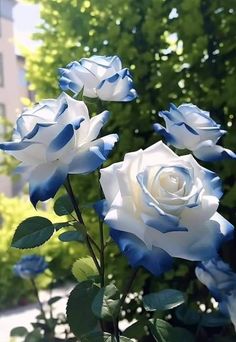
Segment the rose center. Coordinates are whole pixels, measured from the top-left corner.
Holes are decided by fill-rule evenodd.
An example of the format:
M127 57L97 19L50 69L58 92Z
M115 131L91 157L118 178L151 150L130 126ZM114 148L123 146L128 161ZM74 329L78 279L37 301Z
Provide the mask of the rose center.
M164 172L160 175L159 180L159 184L163 189L164 190L171 193L176 193L174 192L178 191L182 184L180 183L182 183L179 176L176 174L175 174L168 172Z

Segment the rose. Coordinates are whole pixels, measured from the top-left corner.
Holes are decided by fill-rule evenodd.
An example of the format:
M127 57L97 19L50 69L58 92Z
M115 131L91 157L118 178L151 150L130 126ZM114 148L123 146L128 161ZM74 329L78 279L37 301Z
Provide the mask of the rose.
M59 81L61 89L65 91L69 90L77 95L83 89L83 95L88 97L95 98L97 97L105 101L120 101L124 102L131 101L137 97L136 92L133 87L133 82L128 69L123 69L119 57L115 56L111 57L99 56L91 56L93 57L80 59L79 62L75 61L68 64L66 68L60 68L59 71L60 79Z
M101 184L106 200L105 221L111 228L111 234L122 250L128 257L132 266L143 265L156 275L170 263L170 256L193 260L205 260L217 254L217 250L222 240L228 237L233 228L231 224L216 212L222 194L220 180L214 173L200 166L191 155L187 155L179 157L162 142L158 142L146 149L126 154L123 162L116 163L106 168L101 170Z
M169 111L163 111L158 114L165 120L166 128L159 124L154 124L155 131L161 134L165 138L167 142L180 149L189 149L199 160L208 161L231 158L236 158L236 154L230 150L222 147L216 144L217 142L226 131L220 129L220 127L210 116L209 112L201 110L197 106L190 104L183 104L177 107L171 103Z
M57 99L45 100L41 102L32 109L28 109L21 114L17 120L12 142L1 143L0 148L4 150L22 162L16 171L23 173L29 182L30 199L35 207L39 200L44 201L54 196L58 189L65 181L67 174L81 174L93 171L101 165L107 158L115 143L118 139L117 134L112 134L96 139L102 127L107 121L110 113L106 111L90 119L88 110L84 102L75 100L64 93Z
M42 256L37 255L33 254L35 255L27 255L22 257L16 265L14 265L13 270L16 275L22 278L33 278L42 273L48 268L48 264L47 264Z
M206 285L214 297L219 303L219 308L222 313L229 316L236 329L236 274L232 270L229 265L224 262L218 257L211 260L205 262L199 263L198 267L196 267L196 275L201 282Z

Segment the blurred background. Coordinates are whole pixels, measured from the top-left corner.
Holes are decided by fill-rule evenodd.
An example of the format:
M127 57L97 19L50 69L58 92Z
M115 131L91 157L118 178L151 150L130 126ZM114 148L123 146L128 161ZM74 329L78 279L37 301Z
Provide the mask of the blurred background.
M160 120L157 115L159 110L168 109L170 101L178 105L186 102L190 102L210 112L211 116L229 132L223 139L222 144L229 149L236 150L235 118L236 112L236 0L138 0L28 0L23 3L10 0L0 0L0 128L1 140L10 139L14 120L23 108L44 98L58 97L59 93L57 68L66 66L71 61L96 54L103 55L119 55L124 66L130 68L139 97L136 102L125 104L107 104L107 109L112 112L111 120L104 130L108 133L113 132L120 134L119 143L108 164L122 159L125 153L146 147L161 138L153 132L152 124ZM23 282L16 292L11 268L23 252L8 247L16 227L26 216L39 215L30 204L22 181L11 174L16 163L12 159L1 154L0 205L0 310L31 302L29 285ZM74 244L62 244L56 237L35 252L45 255L50 263L50 275L39 279L40 287L55 286L73 278L70 269L73 260L86 253L82 245L79 250ZM146 292L167 286L184 290L196 300L196 286L198 298L207 294L196 283L193 269L194 263L176 262L174 270L167 273L158 282L145 271L135 286L139 289L143 287ZM235 225L235 205L236 201L235 166L233 160L204 165L220 174L225 192L219 211L226 218ZM94 175L75 177L74 185L84 207L86 219L96 237L95 215L88 204L99 198L96 188L91 185L95 180ZM107 276L116 278L117 269L125 275L128 270L125 260L121 257L117 259L119 252L115 247L111 247ZM235 240L222 247L221 254L236 272ZM40 214L54 219L49 202L45 212L45 207L40 207ZM125 312L126 319L132 319L137 313Z

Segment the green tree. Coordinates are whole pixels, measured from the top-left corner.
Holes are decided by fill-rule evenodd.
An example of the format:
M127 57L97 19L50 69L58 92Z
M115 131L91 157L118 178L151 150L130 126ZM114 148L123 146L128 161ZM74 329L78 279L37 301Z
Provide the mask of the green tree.
M40 45L34 53L26 52L26 65L29 80L39 99L59 95L57 72L58 67L66 66L70 61L95 54L112 55L116 54L120 56L124 65L130 67L139 96L138 100L127 105L109 103L106 107L114 113L106 131L120 133L120 140L116 157L118 161L126 152L147 146L161 138L152 131L152 125L157 119L157 114L159 110L168 108L170 101L178 105L184 102L191 102L211 112L212 116L230 132L223 140L227 147L234 149L236 145L236 137L233 133L235 126L235 115L236 107L234 96L236 85L235 69L236 59L234 38L236 21L234 0L219 0L215 1L199 0L128 0L86 0L82 1L72 0L29 0L34 3L40 3L42 23L33 38L40 41ZM224 179L225 188L228 192L224 200L224 214L232 221L236 221L232 211L236 201L234 182L235 178L232 172L232 162L209 165L218 171ZM83 187L88 187L90 183L83 178ZM88 193L90 201L95 195L92 190Z
M137 101L125 105L112 103L107 103L105 107L113 112L112 118L106 128L107 132L120 132L120 142L109 162L121 159L125 153L145 147L160 139L152 130L152 124L158 120L157 114L159 110L168 108L170 101L178 105L184 102L191 102L210 112L214 119L228 129L229 133L223 142L229 148L234 149L236 145L236 137L233 133L235 126L235 116L236 106L234 98L234 92L236 88L235 65L236 65L235 40L236 11L234 0L217 0L213 1L203 0L94 0L27 0L31 3L40 3L42 23L33 38L40 41L39 47L33 52L25 52L28 77L32 88L37 93L37 99L58 96L60 92L57 77L57 68L65 66L71 61L95 54L120 56L124 66L129 67L134 77L135 87L139 95ZM236 202L235 179L233 172L232 161L205 166L213 168L223 177L226 193L220 212L234 224L235 218L232 209ZM178 283L178 287L185 289L191 285L190 294L193 289L191 270L190 266L183 268L181 264L174 273L169 273L161 279L159 287L163 286L164 281ZM78 195L83 194L82 203L91 202L98 197L91 185L95 179L94 176L78 176ZM223 252L224 256L236 270L236 259L233 255L233 248L227 248L227 254ZM146 279L145 286L149 289L157 286L145 273L142 282ZM110 266L111 274L116 274L117 262ZM124 262L121 258L120 264L124 269Z

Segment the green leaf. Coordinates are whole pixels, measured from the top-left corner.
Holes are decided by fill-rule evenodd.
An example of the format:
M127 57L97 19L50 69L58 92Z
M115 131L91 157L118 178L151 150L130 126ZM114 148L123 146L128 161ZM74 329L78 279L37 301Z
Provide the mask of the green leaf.
M182 305L175 310L175 313L178 319L187 325L194 325L198 324L201 318L201 313L194 309L184 304L185 305Z
M158 310L162 311L165 310L169 310L180 305L185 302L184 294L180 291L172 289L167 289L161 291L157 293L153 293L143 296L143 301L144 307L146 311L153 311Z
M88 280L97 276L98 276L98 272L93 260L92 257L88 256L86 257L81 258L74 262L72 269L72 272L74 276L79 282L84 282L82 281Z
M63 297L60 296L56 296L51 298L48 300L48 305L52 305L58 301Z
M94 332L87 334L83 336L80 338L81 342L116 342L116 338L110 334L108 333L97 332Z
M42 336L41 332L39 328L36 328L36 329L29 333L26 337L24 341L25 342L41 342L42 340Z
M63 222L59 223L54 223L54 229L57 231L63 228L70 227L70 226L69 222Z
M117 341L116 337L108 333L98 332L92 332L81 337L80 340L82 342L117 342ZM121 341L119 342L132 342L132 340L124 336L120 336L119 340Z
M119 294L117 289L115 285L113 284L109 284L109 285L103 288L99 289L99 290L92 304L92 310L95 315L99 318L101 318L105 320L111 320L111 318L115 316L117 308L119 301Z
M59 216L67 215L71 214L74 210L73 204L72 203L68 195L63 195L56 200L54 204L54 209L55 213Z
M148 326L154 338L157 342L170 342L170 338L172 331L173 327L167 322L163 320L159 319L150 319L148 323Z
M210 327L215 327L227 325L232 323L231 322L229 318L223 315L219 312L214 312L212 313L203 313L201 319L201 326Z
M58 236L59 240L63 242L68 242L75 241L84 242L86 237L84 233L83 232L75 231L66 231L68 232L64 232Z
M20 327L16 327L11 330L10 335L10 336L14 337L12 336L18 336L22 337L26 335L28 332L26 328L22 326L18 326Z
M53 234L54 230L54 226L51 221L43 217L36 216L28 218L20 223L16 230L11 243L12 247L23 249L29 248L33 248L41 245L47 241Z
M75 336L80 337L94 331L98 324L98 319L93 313L91 307L94 299L99 289L90 281L85 281L77 284L70 294L67 305L67 319L70 327Z
M123 335L124 335L129 338L134 338L139 339L147 334L146 333L145 326L146 328L148 324L148 320L146 319L142 319L134 323L128 327L123 331Z
M174 327L170 333L169 339L168 342L184 342L182 341L190 342L194 342L195 340L194 336L187 330L183 328L179 327Z

